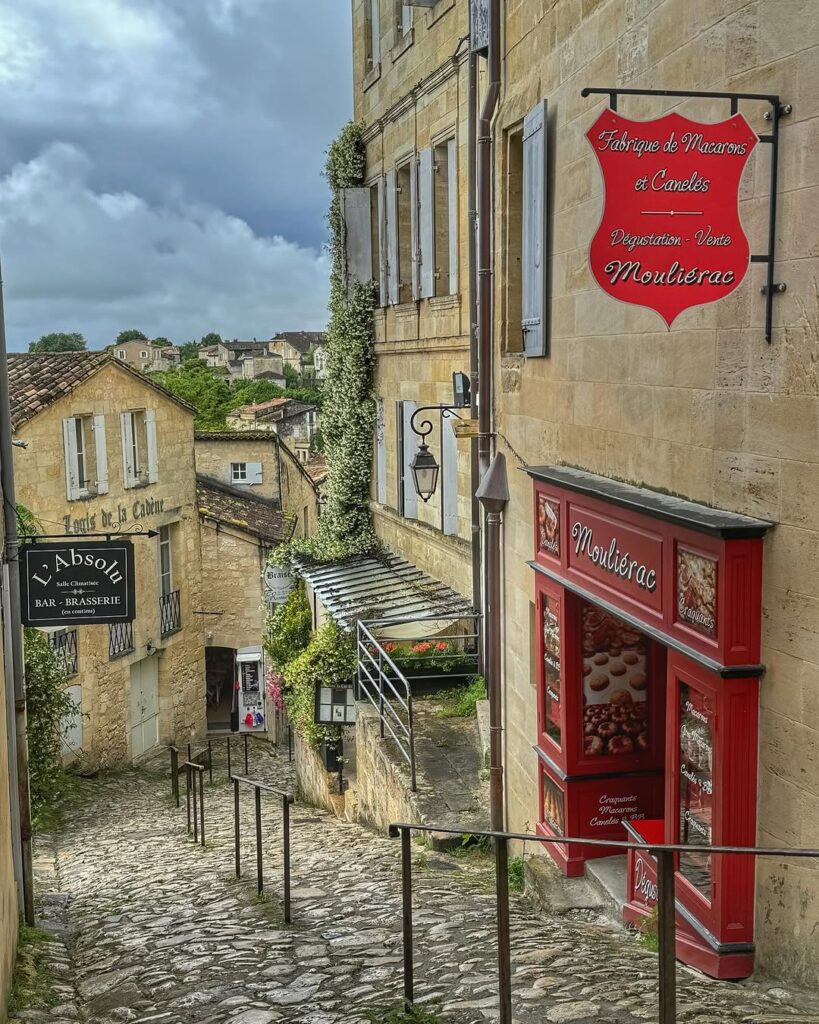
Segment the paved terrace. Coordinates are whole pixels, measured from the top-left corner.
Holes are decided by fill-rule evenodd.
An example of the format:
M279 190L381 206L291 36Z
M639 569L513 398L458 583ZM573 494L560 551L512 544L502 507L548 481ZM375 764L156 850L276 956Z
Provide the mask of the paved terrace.
M52 969L54 1005L25 1010L11 1024L122 1024L274 1024L368 1024L398 1005L401 989L399 843L306 806L293 806L293 925L284 926L280 909L280 804L268 797L263 810L266 875L272 898L260 902L255 895L252 793L243 790L243 880L232 878L232 788L224 782L205 792L207 846L195 847L185 836L185 810L172 807L166 763L86 780L60 834L38 837L37 854L38 902L43 925L55 939L37 949ZM628 1024L656 1020L656 957L636 939L588 911L538 916L522 895L512 900L515 1020L524 1024ZM420 1003L453 1024L496 1020L493 876L489 858L456 858L415 847L416 994ZM807 998L762 981L733 984L716 982L680 967L680 1021L701 1024L810 1020ZM292 767L265 744L254 746L250 774L279 787L293 787Z

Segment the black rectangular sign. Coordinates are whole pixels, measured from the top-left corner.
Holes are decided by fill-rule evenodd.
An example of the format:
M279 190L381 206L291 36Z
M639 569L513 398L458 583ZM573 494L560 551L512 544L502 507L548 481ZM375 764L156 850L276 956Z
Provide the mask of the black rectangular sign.
M23 623L34 626L93 625L133 621L135 614L134 557L132 541L118 540L98 542L29 543L21 549L21 598Z

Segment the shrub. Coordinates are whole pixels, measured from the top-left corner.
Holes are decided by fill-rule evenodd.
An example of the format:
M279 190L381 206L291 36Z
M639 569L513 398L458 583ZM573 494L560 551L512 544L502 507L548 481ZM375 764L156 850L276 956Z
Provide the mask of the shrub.
M350 685L357 664L355 643L352 637L331 620L314 633L305 650L287 665L284 671L285 688L285 701L290 719L297 731L314 747L318 747L323 740L337 741L341 735L339 726L320 725L314 722L315 688L322 686Z
M310 641L312 626L312 613L303 583L299 582L293 587L284 603L276 607L268 617L265 644L265 649L273 669L282 672L287 664L304 651Z

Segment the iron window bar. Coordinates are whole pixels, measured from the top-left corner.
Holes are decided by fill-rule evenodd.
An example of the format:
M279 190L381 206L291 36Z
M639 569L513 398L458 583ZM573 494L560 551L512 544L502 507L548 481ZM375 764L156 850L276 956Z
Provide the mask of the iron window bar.
M181 613L180 590L175 590L160 596L159 600L160 612L160 632L163 637L178 631L181 627Z
M133 622L123 622L109 624L109 660L113 660L128 654L134 650Z
M62 664L68 678L78 675L78 632L76 627L71 629L61 630L49 635L49 645L57 658Z
M581 96L598 95L608 95L611 110L617 111L618 96L652 96L676 98L722 99L730 101L731 117L738 112L739 101L765 102L771 109L765 112L765 119L771 122L771 134L757 134L758 141L772 146L771 155L767 253L750 255L750 263L767 263L766 283L760 290L766 301L765 338L769 344L772 338L773 295L785 292L787 286L782 282L774 282L778 165L779 123L781 118L792 113L792 104L782 103L780 97L774 94L756 93L668 90L604 87L586 87L581 90Z

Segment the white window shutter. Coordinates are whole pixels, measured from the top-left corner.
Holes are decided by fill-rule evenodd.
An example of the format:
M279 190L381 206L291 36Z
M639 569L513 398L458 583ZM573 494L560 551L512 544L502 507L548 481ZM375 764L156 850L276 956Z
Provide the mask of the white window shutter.
M458 493L458 460L457 443L453 428L453 418L449 416L441 417L441 467L440 471L442 531L446 535L455 535L457 531Z
M523 221L522 244L522 325L525 357L546 356L547 330L547 278L546 255L547 233L547 193L546 184L547 154L546 131L546 102L544 99L524 117L523 142Z
M457 151L456 142L454 138L449 140L447 144L448 184L448 210L449 226L448 230L449 244L449 293L455 295L458 290L458 194Z
M80 495L81 483L78 478L78 466L74 417L63 418L64 445L66 480L66 491L68 500L76 500Z
M149 483L157 483L159 478L158 471L157 446L156 414L154 409L147 409L145 413L146 432L147 444L148 478Z
M378 221L379 271L379 304L385 307L388 303L386 226L385 180L383 174L377 181Z
M409 163L410 179L411 245L411 292L413 300L417 300L420 294L419 267L420 258L419 219L418 160L414 159Z
M376 485L377 501L381 504L387 504L386 452L385 421L385 407L383 399L378 399L376 421Z
M262 463L257 463L250 462L246 464L247 484L262 484Z
M399 265L397 219L397 203L398 199L396 170L387 171L385 180L386 204L386 221L387 298L388 304L397 305L399 300Z
M431 148L420 151L418 163L418 200L420 267L420 297L425 298L435 296L435 229L434 206L434 169L433 152Z
M136 475L133 457L133 435L131 413L120 413L123 462L124 483L126 487L133 487L136 481Z
M374 68L380 61L380 0L370 0L370 21L371 41L370 39L372 63Z
M410 519L417 519L417 495L411 469L411 465L418 447L419 439L412 429L410 423L412 417L417 407L417 403L413 401L404 401L400 403L402 426L402 436L403 440L401 456L401 464L403 495L403 517Z
M369 283L372 278L372 250L371 197L369 188L347 188L341 190L341 209L345 238L346 278L348 287L356 283Z
M106 436L105 431L105 415L94 415L93 420L93 431L95 450L96 474L96 490L99 495L107 493L109 489Z

